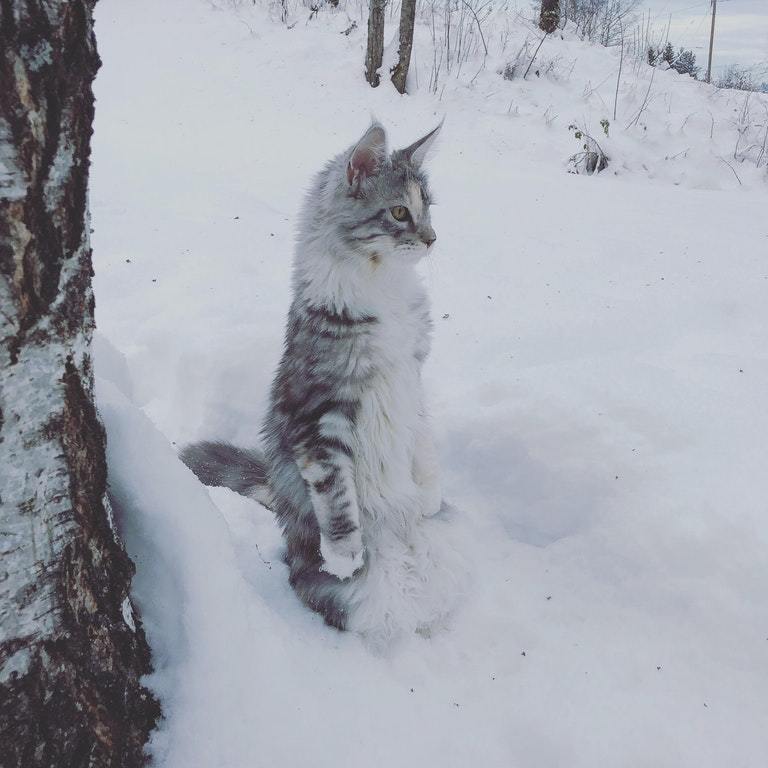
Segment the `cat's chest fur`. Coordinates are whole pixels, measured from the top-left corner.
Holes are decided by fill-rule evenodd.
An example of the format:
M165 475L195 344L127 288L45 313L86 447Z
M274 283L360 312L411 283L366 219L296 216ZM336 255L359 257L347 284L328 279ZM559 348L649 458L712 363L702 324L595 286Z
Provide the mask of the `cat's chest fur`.
M368 351L375 372L361 394L355 429L356 446L355 457L357 485L362 505L375 515L379 506L390 508L398 499L404 503L414 496L413 463L419 420L424 417L420 370L428 348L429 330L427 316L427 299L419 285L390 298L377 312L378 322L368 338Z

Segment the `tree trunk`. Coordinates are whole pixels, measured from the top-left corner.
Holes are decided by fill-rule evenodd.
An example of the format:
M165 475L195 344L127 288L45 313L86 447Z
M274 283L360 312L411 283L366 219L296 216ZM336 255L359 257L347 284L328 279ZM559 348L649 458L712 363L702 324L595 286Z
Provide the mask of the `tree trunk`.
M549 34L555 31L560 21L560 0L541 0L541 7L539 23L540 29Z
M0 0L0 353L0 762L3 768L137 766L145 764L143 746L160 710L139 679L151 670L148 646L128 596L133 567L114 531L107 503L104 434L93 403L90 345L94 321L87 202L88 169L93 112L92 81L99 64L93 33L93 0Z
M377 70L382 66L383 50L384 26L385 19L384 15L386 0L370 0L370 6L368 24L368 35L365 68L365 75L366 79L372 87L377 87L380 82L380 76Z
M409 68L413 44L414 27L416 6L416 0L402 0L399 30L399 43L398 62L392 71L392 81L399 93L404 94L406 87L406 81Z

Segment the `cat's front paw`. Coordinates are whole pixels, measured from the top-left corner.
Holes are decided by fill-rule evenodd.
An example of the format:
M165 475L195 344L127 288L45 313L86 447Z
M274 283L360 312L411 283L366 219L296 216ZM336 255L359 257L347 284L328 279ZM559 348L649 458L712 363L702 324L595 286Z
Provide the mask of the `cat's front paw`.
M334 541L321 533L320 542L320 552L323 559L322 570L342 580L348 579L363 566L363 546L360 531L356 530L342 539Z

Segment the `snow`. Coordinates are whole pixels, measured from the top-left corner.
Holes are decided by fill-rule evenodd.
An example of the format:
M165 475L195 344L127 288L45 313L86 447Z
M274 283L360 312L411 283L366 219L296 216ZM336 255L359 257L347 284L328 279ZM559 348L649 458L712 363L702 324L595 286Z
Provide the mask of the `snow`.
M127 626L134 632L136 631L134 616L132 607L129 598L126 597L121 604L121 611L123 619Z
M7 684L15 677L22 677L28 672L32 659L31 651L27 648L20 648L7 656L0 673L0 683Z
M11 140L12 136L10 125L5 119L0 119L0 200L11 202L24 197L26 190L23 176L17 164L16 148Z
M539 53L555 74L505 81L496 72L534 32L513 14L505 53L497 29L484 71L477 55L430 94L431 40L425 25L417 31L417 93L400 98L387 83L370 90L361 77L365 24L357 5L317 14L292 6L289 30L259 8L166 0L101 0L96 11L102 69L98 77L91 194L97 313L96 375L118 523L137 568L133 594L152 647L156 671L149 681L166 714L150 746L160 766L469 766L763 767L768 750L768 569L767 476L768 178L755 162L765 98L743 96L657 70L646 108L631 129L653 72L625 63L616 122L611 114L619 54L572 39L549 39ZM176 448L191 439L214 438L254 445L281 345L296 211L311 174L364 131L373 112L389 129L392 146L406 145L447 117L431 160L436 251L424 268L434 305L435 343L425 373L447 497L469 522L464 548L474 570L470 591L448 628L430 638L415 636L377 656L352 634L339 634L301 606L288 585L278 530L266 509L223 489L204 489L176 457ZM569 175L566 161L579 148L571 124L588 129L612 159L608 170L595 177Z
M58 209L65 191L63 181L69 177L74 161L74 147L66 142L60 142L57 147L47 176L44 183L44 195L47 210L52 213Z

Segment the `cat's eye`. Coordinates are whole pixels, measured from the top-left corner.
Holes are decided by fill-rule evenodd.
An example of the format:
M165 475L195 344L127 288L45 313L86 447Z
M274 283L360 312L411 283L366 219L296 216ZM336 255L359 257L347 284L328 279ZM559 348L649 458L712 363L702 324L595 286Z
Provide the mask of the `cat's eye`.
M395 206L390 209L390 212L394 219L397 221L403 222L409 220L410 214L407 208L403 206Z

